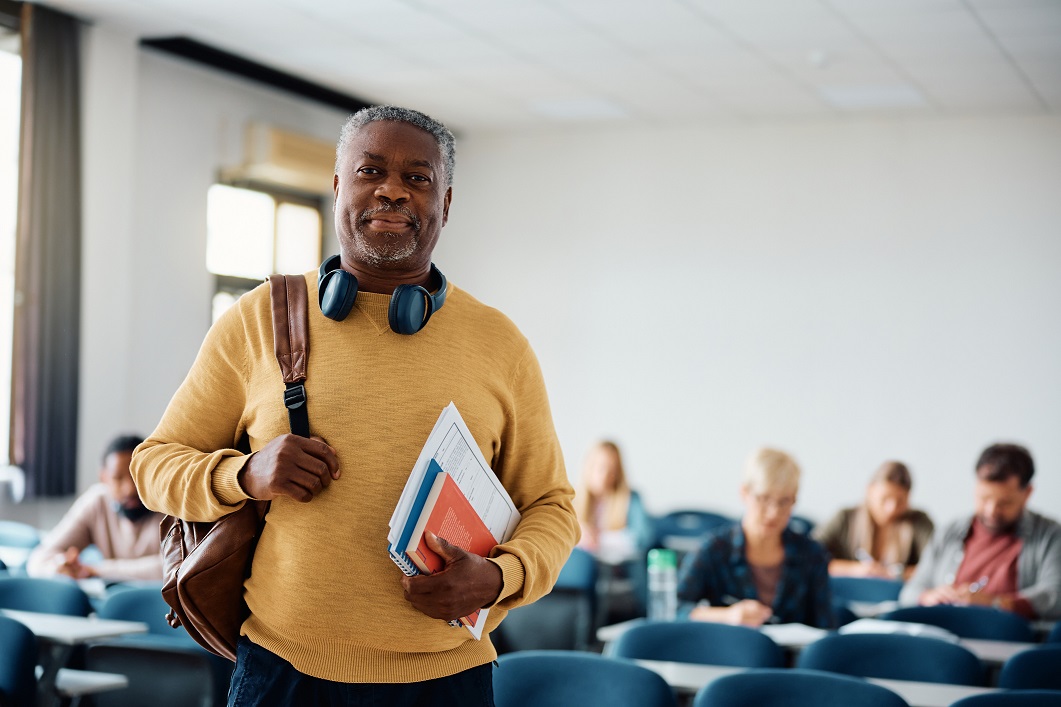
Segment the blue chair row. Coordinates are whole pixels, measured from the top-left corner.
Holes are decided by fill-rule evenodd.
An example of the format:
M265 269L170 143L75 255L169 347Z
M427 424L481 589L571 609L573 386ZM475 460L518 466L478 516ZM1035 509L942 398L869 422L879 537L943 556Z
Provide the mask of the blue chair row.
M923 623L941 627L963 638L995 640L1018 642L1035 642L1034 631L1029 623L1017 614L988 607L969 606L939 605L929 606L905 607L883 614L879 618L887 620Z
M20 623L4 616L0 616L0 704L23 705L32 705L36 699L37 679L35 673L36 658L39 653L36 638L30 630Z
M497 707L610 705L616 707L673 707L677 704L674 692L659 675L632 662L593 654L558 651L529 651L502 656L494 673L494 697ZM695 707L756 707L773 704L784 704L788 707L819 707L823 705L858 705L862 707L909 707L902 698L886 689L854 678L816 671L797 669L753 669L746 672L718 678L697 693L694 703Z

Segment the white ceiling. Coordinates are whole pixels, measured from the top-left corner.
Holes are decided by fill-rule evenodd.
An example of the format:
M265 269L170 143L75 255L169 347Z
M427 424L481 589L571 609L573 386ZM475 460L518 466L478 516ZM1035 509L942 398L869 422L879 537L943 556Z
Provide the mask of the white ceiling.
M462 128L506 128L549 123L592 122L662 124L709 119L792 119L873 115L910 117L999 113L1061 113L1061 0L311 0L47 0L47 4L88 19L114 24L141 37L185 36L369 101L410 105Z

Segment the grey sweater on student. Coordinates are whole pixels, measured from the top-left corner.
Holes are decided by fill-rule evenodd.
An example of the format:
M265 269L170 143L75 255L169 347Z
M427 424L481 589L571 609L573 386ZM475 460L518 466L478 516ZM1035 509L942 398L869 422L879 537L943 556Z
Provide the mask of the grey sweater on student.
M1018 591L1032 606L1040 619L1056 620L1061 617L1061 524L1026 509L1017 525L1017 534L1023 542L1018 562ZM922 555L914 575L904 587L900 596L900 604L916 606L923 591L939 586L952 584L964 557L965 542L971 528L973 516L951 523L942 532L938 532Z

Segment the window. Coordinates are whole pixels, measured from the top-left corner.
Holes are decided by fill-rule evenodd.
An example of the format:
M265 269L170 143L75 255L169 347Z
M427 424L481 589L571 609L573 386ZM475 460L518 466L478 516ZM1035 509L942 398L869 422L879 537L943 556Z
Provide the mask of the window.
M207 270L217 276L212 308L213 322L244 293L254 288L270 275L276 273L300 273L316 268L321 258L322 222L321 201L317 199L232 185L214 184L208 192Z
M16 228L20 108L21 102L21 62L18 33L4 28L0 28L0 382L0 434L0 467L8 462L10 425L12 354L13 347L14 281Z

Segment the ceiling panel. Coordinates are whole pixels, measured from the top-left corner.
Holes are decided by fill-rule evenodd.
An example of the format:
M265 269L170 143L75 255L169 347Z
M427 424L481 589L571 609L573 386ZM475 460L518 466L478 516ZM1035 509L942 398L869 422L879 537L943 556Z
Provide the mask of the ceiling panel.
M704 119L938 115L956 111L1058 112L1061 53L1061 0L225 0L54 0L50 4L90 20L114 25L145 37L182 35L368 100L407 103L425 107L462 125L483 128L586 121L662 123Z

